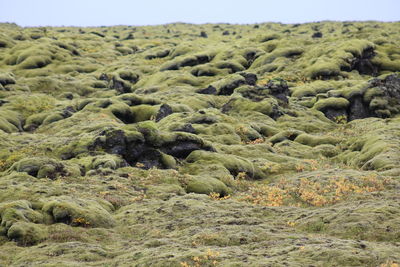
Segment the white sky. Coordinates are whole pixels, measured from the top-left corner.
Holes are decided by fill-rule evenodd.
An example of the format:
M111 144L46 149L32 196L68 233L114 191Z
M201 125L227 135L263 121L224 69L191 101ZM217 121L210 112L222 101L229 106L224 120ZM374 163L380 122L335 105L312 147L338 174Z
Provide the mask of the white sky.
M0 22L14 22L21 26L80 26L139 25L150 25L176 22L199 23L245 23L275 22L292 23L309 22L325 20L365 20L400 21L400 0L271 0L198 0L194 1L188 0L157 1L153 0L115 0L111 1L99 0L0 0Z

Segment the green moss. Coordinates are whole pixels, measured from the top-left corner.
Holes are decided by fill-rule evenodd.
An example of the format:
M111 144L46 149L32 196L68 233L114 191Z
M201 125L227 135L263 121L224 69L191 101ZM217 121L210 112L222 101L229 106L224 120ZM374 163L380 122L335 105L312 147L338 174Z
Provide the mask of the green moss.
M245 63L242 64L236 61L230 60L224 60L226 61L221 61L214 63L215 67L216 67L219 69L227 69L231 72L229 73L234 73L242 71L246 70L244 69L246 68L242 65Z
M204 194L217 193L221 195L222 196L228 195L229 191L228 187L222 182L219 180L215 178L203 176L194 176L184 182L186 183L186 192L191 193Z
M122 47L116 47L115 49L123 55L127 55L132 54L134 53L133 49L132 49L128 47L120 46Z
M135 119L135 122L139 122L149 120L155 119L155 117L157 113L159 108L158 106L143 105L139 105L131 108L131 110Z
M17 132L19 131L18 127L8 121L7 119L3 118L0 117L0 130L1 130L7 133Z
M43 223L43 215L39 212L32 209L32 205L29 201L23 200L19 200L17 201L0 203L1 227L3 227L7 230L15 223L19 221L38 223Z
M250 161L243 158L231 155L226 154L203 151L197 150L199 151L194 151L186 158L187 162L192 163L197 163L201 166L203 164L219 164L225 167L231 174L235 176L239 173L243 172L246 173L249 178L256 179L260 179L265 178L265 175Z
M336 82L331 81L327 82L328 81L313 81L313 82L302 85L297 86L293 88L291 88L293 98L294 97L300 98L305 97L314 96L320 93L325 93L336 88L338 86Z
M373 63L379 66L382 70L391 71L399 71L400 69L400 59L396 59L392 58L386 53L384 51L380 51L378 48L377 54L372 60Z
M314 147L315 152L316 151L325 157L329 158L337 156L341 151L340 150L337 146L332 145L328 144L322 144Z
M19 64L19 67L23 69L31 69L40 68L44 67L52 62L51 58L50 57L42 56L31 56Z
M213 56L214 58L214 53L210 52L212 53L199 54L191 56L185 56L175 57L173 61L166 62L166 63L162 65L160 69L161 71L170 70L177 70L181 68L190 66L194 66L207 63L212 60Z
M367 90L363 96L363 98L364 102L369 103L375 97L383 96L384 95L384 91L383 93L382 90L376 87L374 87L367 89Z
M273 144L274 144L287 140L295 140L298 136L302 134L302 131L294 130L287 130L276 133L267 140Z
M374 110L379 109L386 109L388 106L388 100L384 98L373 98L369 104L370 109Z
M170 169L175 169L177 167L177 163L174 157L171 156L166 154L162 153L161 160L161 162L165 168Z
M12 47L14 45L14 41L6 35L5 34L1 34L0 37L0 48L5 48Z
M54 114L50 114L44 119L42 123L43 125L47 125L57 121L59 121L65 118L64 117L62 114L56 113Z
M201 76L216 76L223 73L221 70L216 67L213 67L213 66L209 64L204 64L206 65L200 65L192 68L191 73L193 75L198 77Z
M21 95L10 97L9 99L10 101L9 108L16 111L21 113L25 119L26 118L32 115L46 111L52 110L56 104L56 100L54 97L44 94L19 94Z
M115 103L108 107L108 111L109 109L113 115L124 123L131 123L135 122L135 115L131 108L126 104L124 103ZM136 116L137 119L140 116Z
M341 71L340 70L340 66L331 61L327 58L319 58L315 63L306 70L306 75L313 79L328 77L340 75Z
M322 111L329 109L335 109L339 110L342 109L346 109L349 104L349 102L348 100L344 98L340 98L330 97L331 98L322 99L318 100L313 107L313 108L317 110Z
M314 147L319 145L326 144L334 145L338 144L340 140L334 137L330 136L318 136L307 134L304 133L297 136L294 140L296 142L306 145Z
M241 75L235 74L233 75L226 77L228 78L223 79L211 84L216 90L217 88L217 93L221 95L229 95L233 93L234 89L245 83L245 79Z
M260 42L268 42L268 41L280 39L281 36L279 34L275 33L268 33L270 34L265 34L257 37L257 38L259 41Z
M109 213L111 210L111 204L105 207L101 205L94 200L74 198L63 196L64 197L59 197L48 200L43 206L42 210L52 216L54 222L60 222L74 225L79 226L102 227L107 228L111 227L116 223Z
M86 165L86 170L89 170L103 168L115 169L126 166L126 162L120 157L116 155L104 155L100 156L97 156L93 158L90 158L90 163Z
M256 68L261 67L268 64L273 63L276 59L281 57L288 58L299 56L304 52L303 48L299 47L284 47L286 48L281 48L277 49L270 53L268 53L256 59L252 65L252 68Z
M63 164L60 163L55 160L47 158L42 158L39 157L35 158L26 158L19 161L15 163L11 166L11 170L19 172L25 172L32 176L39 178L47 178L54 179L61 175L66 175L67 173Z
M344 43L340 46L345 50L343 51L350 52L352 55L357 56L361 56L364 51L370 49L374 49L375 47L375 45L371 42L366 40L360 39L352 39L354 40L350 40L343 42Z
M34 245L46 239L48 235L47 236L47 232L43 229L43 226L40 226L36 224L27 222L16 222L8 229L7 236L9 239L14 240L19 244L25 246Z
M226 104L226 108L228 111L239 112L237 113L248 111L252 111L259 112L266 115L270 115L271 114L273 110L273 106L276 105L276 100L272 99L273 98L263 100L263 101L258 102L254 102L246 98L240 97L236 97L238 98L233 98Z

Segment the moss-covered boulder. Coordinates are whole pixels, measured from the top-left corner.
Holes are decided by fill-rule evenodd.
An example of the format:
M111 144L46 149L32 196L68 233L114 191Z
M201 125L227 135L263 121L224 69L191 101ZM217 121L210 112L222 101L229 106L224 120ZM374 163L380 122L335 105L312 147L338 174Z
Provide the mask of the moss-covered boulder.
M112 204L103 201L101 206L97 201L89 199L73 198L65 196L60 197L55 197L46 201L41 210L52 216L53 221L56 223L58 222L68 224L75 226L92 227L99 227L108 228L114 226L115 222L110 213L112 209Z
M20 245L28 246L33 245L45 239L47 235L43 225L41 225L45 220L43 214L38 211L33 209L32 205L29 201L19 200L21 201L7 202L0 203L0 235L4 235L11 240L15 241Z
M33 245L45 240L49 236L43 225L33 224L35 223L23 222L20 221L15 223L9 228L7 232L7 236L10 240L14 240L20 245L26 246Z
M196 163L200 169L201 165L208 164L217 164L221 165L225 168L235 177L240 173L244 173L251 179L260 179L265 178L265 176L260 169L256 166L249 160L236 156L219 153L203 151L193 151L186 160L190 163Z
M221 181L215 178L204 176L193 176L186 181L185 180L186 185L185 186L186 192L190 193L205 194L217 193L221 196L225 196L229 194L230 191L226 185Z
M66 176L70 174L68 168L63 164L56 160L48 158L42 157L35 157L33 158L26 158L19 161L15 163L11 166L10 171L25 172L32 176L39 178L45 178L54 179L61 176ZM71 168L75 168L78 166L71 166Z
M337 144L341 141L340 140L334 137L330 136L315 136L307 134L301 134L295 138L294 141L305 145L312 146L312 147L324 144L336 145Z

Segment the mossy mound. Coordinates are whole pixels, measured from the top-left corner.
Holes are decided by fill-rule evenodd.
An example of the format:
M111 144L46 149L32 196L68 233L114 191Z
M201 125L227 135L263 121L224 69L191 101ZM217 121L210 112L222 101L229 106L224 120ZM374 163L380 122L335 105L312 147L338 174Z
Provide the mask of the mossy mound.
M42 210L52 216L54 222L58 222L68 224L75 226L103 227L106 228L112 227L115 223L113 219L110 214L112 208L111 204L103 201L102 206L94 200L84 199L74 199L69 197L63 196L65 197L58 197L51 199L47 200L43 206Z
M19 113L10 110L4 109L0 111L0 130L7 133L18 132L21 130L22 125L21 121L21 117Z
M328 144L335 145L339 143L339 140L336 138L329 136L314 136L306 134L301 134L295 138L294 141L305 145L312 146L316 146L324 144Z
M239 173L244 173L251 179L261 179L265 177L261 171L250 161L246 159L235 156L229 155L225 155L221 153L217 153L201 151L194 151L188 156L187 161L190 163L195 163L200 166L204 164L219 164L226 168L235 178Z
M56 160L48 158L40 157L36 157L34 158L28 158L22 159L12 165L9 171L24 172L32 176L39 178L44 178L55 179L59 177L71 175L76 175L80 173L79 166L75 165L67 164L68 166Z
M5 63L9 65L17 65L21 69L29 69L42 68L53 62L53 60L63 60L69 56L74 53L65 48L65 50L60 43L54 43L50 40L43 39L38 41L32 46L28 48L25 44L21 44L14 46L10 52L9 56L5 59Z
M0 216L1 220L0 227L0 234L6 236L11 240L15 240L18 244L26 246L36 244L42 241L47 237L46 232L39 224L44 222L44 216L38 211L33 210L31 202L21 200L19 201L0 203Z

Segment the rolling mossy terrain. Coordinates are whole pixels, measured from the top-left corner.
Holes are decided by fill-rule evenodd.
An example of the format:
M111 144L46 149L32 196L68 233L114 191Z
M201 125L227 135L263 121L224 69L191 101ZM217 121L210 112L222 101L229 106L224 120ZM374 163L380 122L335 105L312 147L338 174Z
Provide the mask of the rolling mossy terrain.
M371 22L328 22L301 24L268 23L253 25L212 24L196 25L178 23L158 26L125 26L85 28L71 27L24 28L10 23L0 24L0 266L346 266L399 266L400 256L400 23Z

